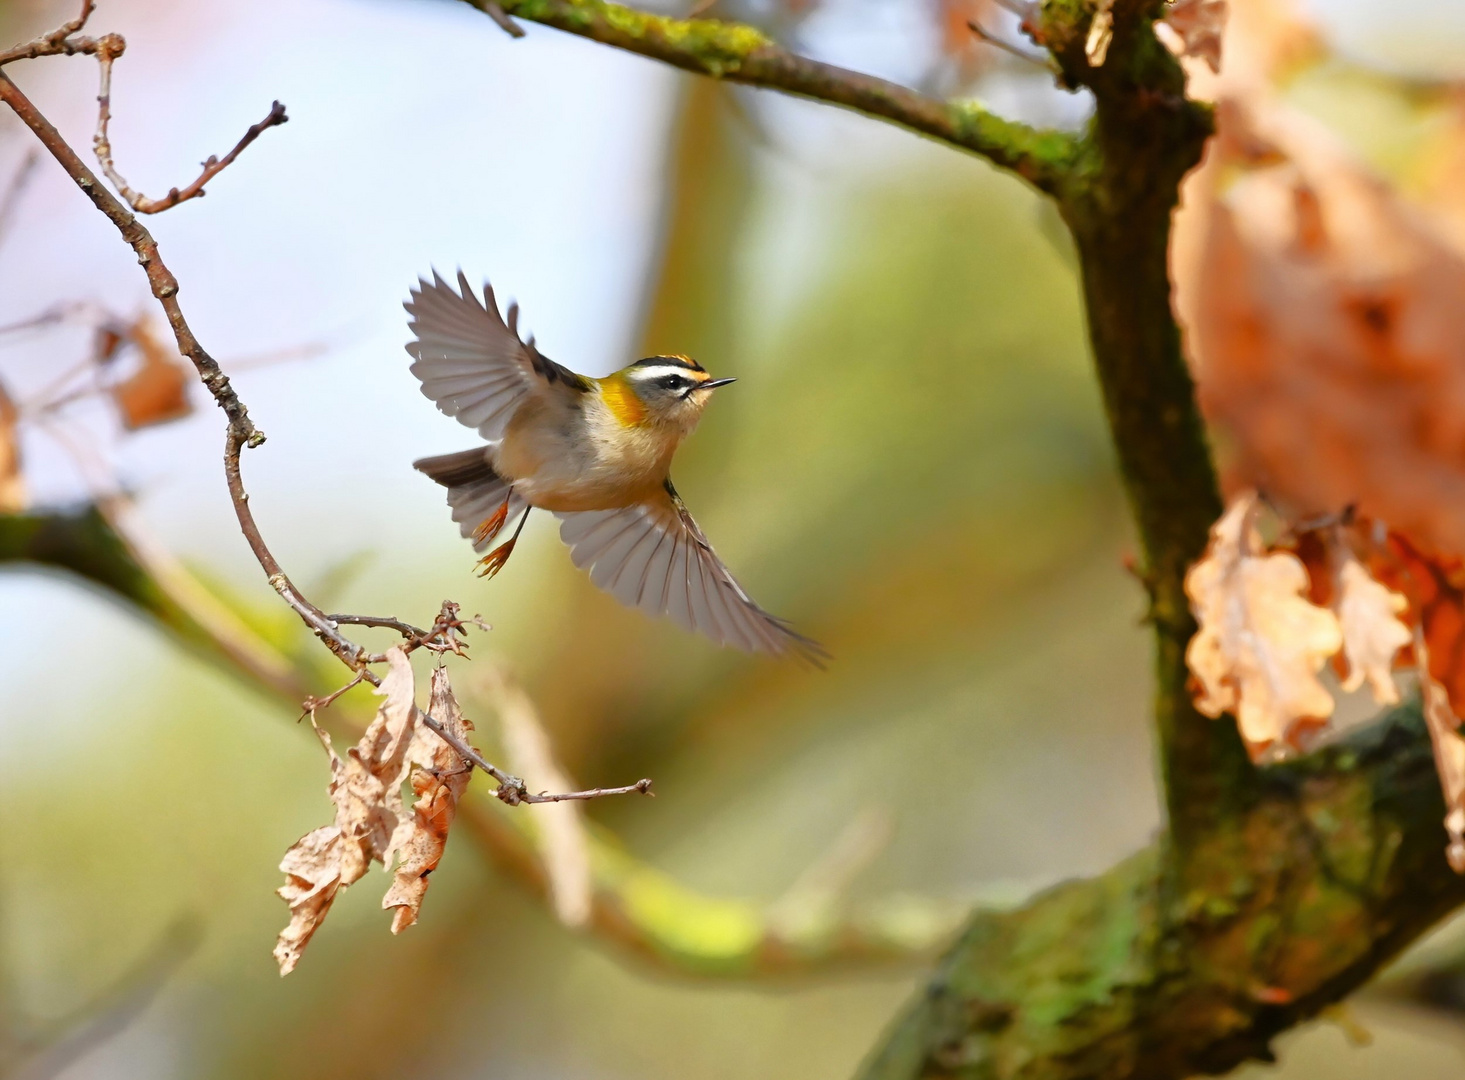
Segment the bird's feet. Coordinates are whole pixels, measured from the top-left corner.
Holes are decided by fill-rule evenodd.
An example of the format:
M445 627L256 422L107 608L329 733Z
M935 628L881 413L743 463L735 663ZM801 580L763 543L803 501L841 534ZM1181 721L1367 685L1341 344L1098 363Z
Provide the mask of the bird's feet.
M492 579L506 564L517 542L517 533L515 537L500 545L481 559L478 564L479 568L478 575L485 579Z
M474 545L485 543L495 538L505 525L509 512L510 500L506 498L503 503L493 514L478 525L473 534Z

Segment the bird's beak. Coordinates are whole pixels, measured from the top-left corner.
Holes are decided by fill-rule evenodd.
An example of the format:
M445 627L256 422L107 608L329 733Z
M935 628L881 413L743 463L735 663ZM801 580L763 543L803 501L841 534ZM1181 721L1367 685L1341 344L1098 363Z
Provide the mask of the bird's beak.
M708 390L727 385L736 382L737 378L728 377L706 381L699 384L697 389Z

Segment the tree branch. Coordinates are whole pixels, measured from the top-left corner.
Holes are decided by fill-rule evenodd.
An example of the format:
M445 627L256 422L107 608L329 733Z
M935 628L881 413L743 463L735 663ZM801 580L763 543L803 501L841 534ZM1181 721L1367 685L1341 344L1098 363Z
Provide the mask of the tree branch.
M464 0L487 13L492 7L507 15L539 23L703 75L814 99L883 119L977 155L1015 173L1045 192L1057 192L1071 167L1076 141L1064 132L1038 129L999 117L972 101L943 101L889 81L806 58L782 48L751 26L706 19L680 19L650 14L605 0Z
M109 34L100 39L95 54L99 64L98 123L93 142L94 151L104 174L127 204L138 213L153 214L172 208L180 203L205 194L204 185L229 165L266 129L286 123L288 119L284 106L278 101L274 101L268 114L262 121L250 126L236 145L221 159L211 155L203 162L201 174L183 189L173 187L163 198L151 199L130 187L114 165L109 137L111 81L113 63L123 52L126 44L119 35Z
M1331 749L1261 774L1262 794L1244 817L1249 846L1241 859L1224 835L1202 855L1221 869L1211 887L1173 901L1164 839L1097 878L1060 885L1013 914L979 914L860 1074L863 1080L959 1077L980 1080L1160 1080L1224 1073L1249 1059L1271 1061L1270 1039L1348 995L1465 898L1465 880L1450 870L1440 852L1439 821L1443 813L1427 731L1416 702Z

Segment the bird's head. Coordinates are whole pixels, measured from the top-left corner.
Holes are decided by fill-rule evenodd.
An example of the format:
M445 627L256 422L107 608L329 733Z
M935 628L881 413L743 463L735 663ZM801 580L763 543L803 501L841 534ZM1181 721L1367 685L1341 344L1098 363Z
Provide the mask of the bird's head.
M670 425L690 429L696 424L714 389L735 382L732 378L715 379L696 361L681 355L662 355L645 358L616 373L611 379L631 398L632 409L618 411L637 414L632 422Z

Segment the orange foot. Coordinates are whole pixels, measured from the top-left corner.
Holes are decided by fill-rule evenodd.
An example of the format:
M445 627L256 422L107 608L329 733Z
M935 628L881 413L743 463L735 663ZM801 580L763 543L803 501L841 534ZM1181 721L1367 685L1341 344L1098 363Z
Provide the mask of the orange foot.
M502 505L488 518L478 525L473 534L474 544L480 544L489 541L496 537L506 523L509 510L510 500L506 498Z
M479 576L488 579L494 577L506 564L516 544L517 536L496 548L478 562Z

